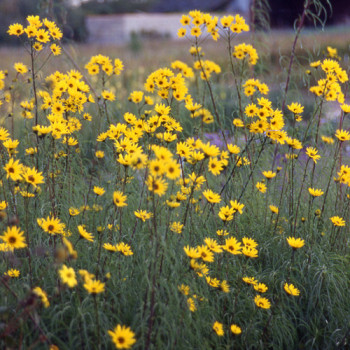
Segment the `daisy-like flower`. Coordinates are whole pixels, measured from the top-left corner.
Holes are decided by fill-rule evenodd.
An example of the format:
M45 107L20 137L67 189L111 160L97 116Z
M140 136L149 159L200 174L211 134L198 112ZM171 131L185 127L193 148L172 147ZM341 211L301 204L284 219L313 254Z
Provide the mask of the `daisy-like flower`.
M24 30L22 25L18 23L16 23L9 26L9 30L6 32L10 35L14 35L19 36L24 33Z
M214 255L212 251L211 252L207 245L203 245L201 246L197 246L197 250L199 254L199 258L200 258L204 261L209 262L213 262L214 260Z
M26 167L23 172L22 176L24 180L28 183L32 185L36 188L38 184L40 184L44 183L44 179L42 175L42 172L37 172L37 171L34 166L31 170L29 167Z
M22 164L19 163L19 160L14 161L13 157L12 159L11 157L8 162L5 166L4 168L7 174L7 178L11 177L11 180L16 181L20 180L22 177L22 168L23 168Z
M115 94L112 92L107 90L103 90L101 94L104 100L113 101L115 100Z
M16 278L20 276L20 271L16 269L9 269L8 271L3 274L6 276L8 276L12 278Z
M318 153L318 150L317 149L312 147L308 147L307 149L306 147L306 153L315 163L316 165L317 161L322 157L316 153Z
M127 244L123 242L117 244L117 250L122 253L122 254L126 256L130 256L134 254L133 253L130 246Z
M118 251L118 249L117 245L113 245L109 243L104 243L103 248L107 250L107 251L114 252Z
M27 247L27 245L25 241L24 232L20 230L21 229L16 226L7 227L7 229L4 233L3 236L0 236L0 239L4 242L9 246L11 250L14 249L19 249Z
M69 209L69 215L72 216L76 216L80 214L80 210L76 208L72 207L70 208Z
M286 292L287 293L293 296L299 296L300 292L299 289L298 289L292 284L285 283L284 285L284 289Z
M205 238L204 241L205 243L212 252L217 253L221 253L222 251L222 247L218 244L216 240L209 238Z
M105 283L100 282L102 281L92 279L88 279L90 280L85 281L84 288L89 292L87 293L95 295L105 291Z
M149 219L153 216L153 213L149 212L148 212L145 210L136 210L138 211L134 211L134 215L140 219L144 222Z
M182 230L184 225L179 222L173 222L170 226L170 230L173 232L180 234L181 234Z
M28 72L28 70L27 66L22 63L18 62L20 63L15 63L14 66L15 70L19 73L23 75L24 74Z
M242 279L245 283L255 285L258 283L258 279L257 281L254 277L243 277Z
M90 233L88 233L83 225L79 225L78 227L78 231L81 237L91 242L95 241L94 240L94 236Z
M264 183L260 182L257 182L256 184L256 188L257 188L259 192L264 193L266 193L267 189L267 187Z
M122 207L127 206L126 200L127 198L127 196L122 193L124 192L119 191L115 191L113 194L113 200L114 204L118 207Z
M271 170L267 171L263 171L262 173L268 180L274 178L276 175L276 173L271 171Z
M78 283L76 277L76 275L74 269L65 265L63 265L61 269L58 271L61 279L64 284L68 285L69 288L71 288L75 287Z
M48 215L47 219L38 219L37 221L40 227L46 232L52 235L59 234L61 234L63 231L65 227L65 224L61 223L59 219L54 217L49 217Z
M238 335L242 333L242 331L240 327L234 324L233 323L230 327L231 332L236 335Z
M308 190L311 196L316 197L318 197L324 194L324 192L320 189L308 188Z
M117 349L130 349L136 341L135 337L135 333L128 327L125 326L117 325L114 330L108 330L108 334L110 335L112 341L115 345Z
M341 129L340 131L339 128L336 132L335 136L342 142L347 141L349 141L350 139L350 133L348 131Z
M185 245L184 250L185 252L188 257L192 259L197 259L201 256L200 255L197 248L186 246Z
M270 209L272 213L277 214L278 214L279 210L279 208L278 207L273 205L269 205L269 209Z
M105 193L105 191L103 187L94 186L93 190L96 195L101 196Z
M203 194L205 198L206 198L208 202L213 203L220 203L221 199L221 196L213 191L208 189L208 190L203 191Z
M268 289L268 287L263 283L258 283L254 285L254 289L260 293L265 293Z
M289 105L287 105L288 109L293 113L295 114L299 114L303 113L304 107L300 105L302 104L296 103L294 103L294 102Z
M225 244L225 245L221 247L228 252L234 255L237 255L242 254L242 247L240 242L238 242L236 238L232 237L226 239Z
M268 299L260 296L261 295L257 295L254 299L255 304L260 308L267 309L268 309L272 306L271 305Z
M287 241L290 246L294 249L298 249L304 246L305 242L305 241L300 238L289 237L288 239L287 237Z
M213 325L213 327L212 327L215 332L218 336L223 336L224 334L223 324L218 322L217 320Z
M345 220L342 218L338 216L334 216L329 219L332 221L332 222L334 226L345 226Z
M51 51L53 54L53 55L57 56L61 54L61 47L56 44L52 44L50 47Z

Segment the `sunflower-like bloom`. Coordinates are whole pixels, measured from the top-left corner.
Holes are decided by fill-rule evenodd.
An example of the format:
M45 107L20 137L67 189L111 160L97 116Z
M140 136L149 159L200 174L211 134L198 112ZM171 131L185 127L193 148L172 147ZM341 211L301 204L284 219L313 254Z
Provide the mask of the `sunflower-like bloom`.
M348 141L350 140L350 133L348 131L344 130L337 130L335 135L341 142Z
M101 293L105 291L105 283L101 282L102 281L92 279L88 279L83 286L87 290L89 294L91 294L95 295Z
M127 198L127 196L122 193L124 192L119 191L115 191L113 194L113 200L114 204L118 207L122 207L127 206L126 200Z
M298 289L292 284L285 283L284 285L284 289L286 292L287 293L293 296L299 296L300 292L299 289Z
M60 222L61 221L57 218L48 216L47 219L38 219L37 221L40 227L46 232L52 235L59 234L61 234L63 231L65 227L65 224Z
M324 192L320 189L309 188L308 190L311 196L316 197L318 197L324 194Z
M76 286L78 282L77 283L76 275L74 269L65 265L63 265L61 269L58 271L61 279L63 283L68 285L69 288L72 288Z
M209 189L204 191L203 190L203 194L205 198L206 198L208 202L213 203L220 203L221 199L221 196L218 194Z
M94 236L91 233L87 232L84 226L83 225L79 225L78 227L78 231L81 237L91 242L95 241L94 240Z
M108 330L108 334L110 335L112 341L115 345L117 349L127 349L131 348L136 341L135 337L135 333L128 327L119 325L117 325L114 330Z
M332 222L334 226L345 226L345 220L342 218L338 216L334 216L329 219L332 221Z
M259 307L264 309L268 309L272 306L271 305L268 299L260 296L261 295L257 295L254 299L255 304Z
M306 147L306 153L316 164L317 162L321 157L322 156L318 155L318 151L317 149L312 147L308 147L307 149Z
M242 333L242 331L240 327L234 324L232 324L230 328L230 329L233 334L238 335Z
M8 162L5 166L4 168L7 174L7 178L11 177L11 180L16 181L20 180L22 177L22 164L19 163L19 160L14 161L13 157L12 159L11 157Z
M290 246L294 249L298 249L304 246L305 242L305 241L300 238L289 237L288 239L287 237L287 241Z
M3 236L0 236L0 239L5 242L10 249L18 249L25 248L27 245L25 241L24 232L20 230L21 229L16 226L11 226L13 227L7 227L7 231L4 232Z
M217 320L213 325L213 329L216 333L219 336L223 336L224 334L223 324L218 322Z

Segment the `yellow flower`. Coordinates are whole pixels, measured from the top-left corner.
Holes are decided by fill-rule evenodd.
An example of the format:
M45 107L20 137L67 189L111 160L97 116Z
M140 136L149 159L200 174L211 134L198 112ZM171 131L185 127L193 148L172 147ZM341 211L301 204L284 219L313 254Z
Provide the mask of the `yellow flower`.
M268 287L263 283L259 283L254 285L254 289L260 293L265 293L268 289Z
M271 170L267 171L263 171L262 173L267 179L271 179L275 177L276 175L276 173L271 171Z
M50 47L51 51L53 54L53 55L57 56L61 54L61 47L55 44L52 44Z
M153 215L152 213L148 212L145 210L136 210L138 211L134 211L134 215L140 219L144 222L152 217Z
M107 90L103 90L101 94L102 96L105 100L114 101L115 99L115 94L112 92Z
M96 195L101 196L105 193L105 191L103 187L94 186L93 190Z
M245 283L250 284L254 285L253 286L257 284L258 283L258 279L257 281L254 277L243 277L242 279Z
M24 74L28 72L28 70L27 66L22 63L18 62L20 63L15 63L14 66L15 70L19 73L23 75Z
M63 265L61 269L58 271L61 279L64 284L67 284L69 288L71 288L75 287L78 283L76 277L76 275L74 269L65 265Z
M295 296L299 296L300 292L299 289L298 289L292 284L285 283L284 286L284 290L289 294Z
M334 216L329 219L332 221L332 222L334 226L345 226L345 220L342 218L338 216Z
M224 334L223 324L222 324L217 321L213 324L213 327L212 327L214 331L215 331L218 336L223 336Z
M89 279L85 281L84 288L89 292L87 293L95 295L105 291L105 283L100 282L102 281L91 279Z
M230 327L231 332L236 335L238 335L242 333L242 331L240 327L234 324L233 323Z
M268 309L272 306L271 305L268 299L260 296L261 295L257 295L254 299L255 304L259 307L264 309Z
M96 150L95 155L98 159L100 159L104 158L105 155L103 151L97 151Z
M221 253L222 251L222 247L218 244L216 240L209 238L205 238L204 241L205 243L211 251L217 253Z
M269 207L272 213L277 214L278 214L279 210L277 206L271 205Z
M44 179L42 175L42 172L37 172L37 171L34 166L31 170L29 167L26 167L22 174L23 179L29 184L33 185L36 188L38 184L40 184L44 183Z
M134 254L133 253L130 246L127 244L123 242L117 244L117 250L122 253L122 254L126 256L130 256Z
M24 30L22 25L18 23L16 23L9 26L9 30L6 32L10 35L14 35L19 36L24 33Z
M108 333L110 336L117 349L130 349L136 341L134 332L132 332L130 328L125 326L117 325L113 331L108 329Z
M320 189L308 188L308 190L311 196L316 197L318 197L324 194L324 192Z
M265 193L267 191L267 187L264 183L260 182L258 182L256 183L256 187L261 193Z
M124 192L119 191L115 191L113 194L113 200L114 204L118 207L122 207L127 206L126 200L127 198L127 196L122 193Z
M11 157L8 162L5 166L4 168L7 174L7 178L11 177L10 178L14 181L17 181L21 179L22 171L22 166L19 162L19 160L14 161L13 157L12 159Z
M203 191L203 194L205 198L206 198L208 202L213 203L220 203L221 199L221 196L213 191L208 189L208 190Z
M179 222L174 222L170 225L170 229L171 231L176 233L181 234L182 230L184 225Z
M294 249L298 249L304 246L305 242L300 238L289 237L288 239L287 237L287 241L290 246Z
M234 255L238 255L242 254L242 247L240 242L238 242L236 238L232 237L225 239L225 245L221 247L228 252Z
M0 239L5 242L10 249L18 249L25 248L27 245L25 241L24 232L20 230L21 229L16 226L10 226L12 227L7 226L7 231L4 232L3 236L0 236Z
M180 37L180 38L185 36L186 34L186 29L184 28L180 28L178 31L178 37Z
M54 217L49 217L48 215L47 219L38 219L37 221L40 227L46 232L52 235L59 234L61 234L63 231L65 227L65 224L61 223L59 219Z
M45 308L48 308L50 305L46 292L39 287L34 287L36 288L33 288L32 292L36 295L41 298L41 302L42 302Z
M342 142L347 141L349 141L350 139L350 133L348 131L341 129L340 131L339 128L336 132L335 136Z
M322 157L316 153L318 153L318 150L317 149L312 147L308 147L307 149L306 147L306 154L312 159L313 159L314 162L317 163L317 159L318 160Z
M90 233L88 233L83 225L78 225L78 231L81 237L91 242L95 241L94 240L94 236Z
M295 114L299 114L303 113L304 109L304 107L300 105L302 104L296 103L294 103L294 102L289 105L287 105L288 109Z
M69 215L72 216L76 216L80 214L80 210L76 208L72 207L70 208L69 209Z

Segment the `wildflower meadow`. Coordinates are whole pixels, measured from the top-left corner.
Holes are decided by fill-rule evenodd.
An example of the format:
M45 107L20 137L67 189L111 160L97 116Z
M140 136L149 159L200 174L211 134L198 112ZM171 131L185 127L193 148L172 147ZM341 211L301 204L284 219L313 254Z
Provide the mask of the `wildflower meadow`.
M303 21L299 21L287 60L284 81L264 80L266 71L276 69L263 63L269 54L241 15L218 16L194 10L182 16L177 34L186 46L187 54L151 71L134 82L128 62L96 52L93 56L68 61L70 68L58 69L57 61L68 51L61 41L63 32L53 20L37 16L29 16L26 23L13 23L8 29L8 35L17 37L25 51L7 67L0 67L0 163L0 290L0 349L344 349L350 347L350 250L349 245L350 209L350 107L347 51L338 50L330 44L322 50L304 51L301 65L296 50ZM215 49L206 52L207 43L225 46L224 55L215 55Z

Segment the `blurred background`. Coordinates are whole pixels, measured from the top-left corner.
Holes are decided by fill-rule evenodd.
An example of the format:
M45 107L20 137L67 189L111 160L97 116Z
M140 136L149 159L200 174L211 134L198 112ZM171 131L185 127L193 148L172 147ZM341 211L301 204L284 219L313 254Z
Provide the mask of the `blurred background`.
M0 0L0 45L7 44L19 44L18 39L7 35L8 26L13 22L25 23L25 18L30 14L36 14L56 20L64 32L65 40L72 41L105 44L124 44L135 40L135 36L142 39L172 38L176 39L176 34L179 27L179 19L181 14L193 9L214 13L240 13L246 18L252 20L252 14L258 11L262 14L259 20L255 24L257 29L266 30L272 28L292 28L293 24L303 9L304 0L287 1L283 0ZM323 21L327 18L327 25L348 25L350 21L350 0L320 0L324 8L320 10L320 16ZM313 25L311 18L306 25Z

